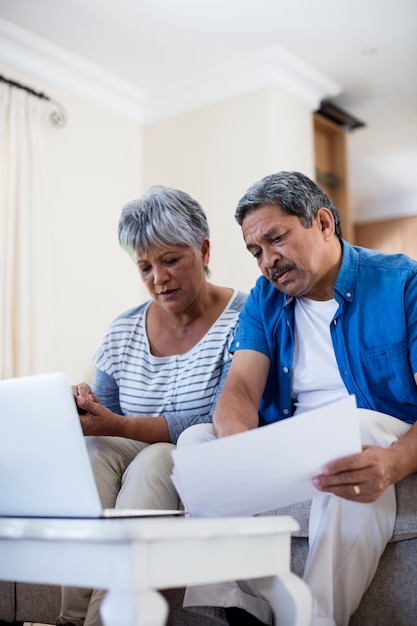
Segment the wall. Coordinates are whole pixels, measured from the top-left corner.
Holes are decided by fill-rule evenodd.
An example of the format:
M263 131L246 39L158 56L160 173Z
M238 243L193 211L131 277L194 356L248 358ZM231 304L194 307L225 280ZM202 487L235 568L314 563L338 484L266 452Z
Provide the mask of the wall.
M168 185L184 189L199 200L208 214L212 237L212 281L249 291L259 274L256 263L245 249L240 229L233 217L236 203L251 184L269 173L282 169L298 169L313 177L313 139L311 110L274 88L266 88L233 98L142 128L138 124L111 113L70 93L0 64L2 74L46 93L63 104L68 114L68 125L63 129L56 129L46 123L45 133L47 165L48 243L43 281L40 371L64 370L72 382L92 381L92 357L108 324L120 312L145 300L147 296L131 260L119 247L117 239L117 224L122 204L140 195L152 184Z
M411 216L391 220L387 220L363 224L357 224L355 228L355 243L360 246L367 247L389 253L404 253L417 260L417 216Z
M176 187L187 191L201 203L207 214L211 230L212 253L210 265L213 282L235 287L247 292L260 274L256 263L246 250L239 227L234 219L234 211L237 203L249 186L264 176L278 170L289 169L299 170L312 177L314 173L312 115L308 108L273 87L255 91L144 127L144 187L160 184Z
M142 137L139 125L74 96L58 88L0 64L0 73L46 93L63 104L68 114L68 122L65 128L57 129L45 122L46 155L48 174L46 185L49 223L47 237L46 266L43 278L42 309L43 322L39 371L65 370L72 382L91 380L93 355L107 325L118 313L144 300L145 295L135 267L127 254L120 249L117 238L117 224L122 204L142 193L141 177L142 169Z

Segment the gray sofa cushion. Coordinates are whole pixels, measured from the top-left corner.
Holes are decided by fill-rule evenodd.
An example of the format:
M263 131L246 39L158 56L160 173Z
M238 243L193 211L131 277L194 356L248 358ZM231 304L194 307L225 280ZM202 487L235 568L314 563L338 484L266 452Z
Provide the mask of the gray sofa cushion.
M372 583L364 595L360 605L350 620L349 626L414 626L417 622L417 595L414 590L416 574L417 552L417 539L403 540L398 539L388 544L382 556Z
M13 622L15 618L15 582L0 581L0 620L3 620L7 622Z
M54 585L47 586L25 583L16 583L16 595L15 620L25 622L43 624L55 624L55 620L60 611L61 597L61 587Z

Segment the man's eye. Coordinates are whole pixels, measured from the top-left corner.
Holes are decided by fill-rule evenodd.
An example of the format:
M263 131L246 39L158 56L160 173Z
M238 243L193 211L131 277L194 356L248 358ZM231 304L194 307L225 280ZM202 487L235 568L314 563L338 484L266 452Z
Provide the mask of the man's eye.
M275 244L281 244L286 234L286 233L283 234L278 236L272 239L272 243Z

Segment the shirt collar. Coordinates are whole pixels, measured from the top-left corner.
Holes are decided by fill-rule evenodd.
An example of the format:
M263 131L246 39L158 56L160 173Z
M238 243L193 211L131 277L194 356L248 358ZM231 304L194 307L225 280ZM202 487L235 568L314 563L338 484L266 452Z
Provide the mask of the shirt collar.
M341 240L342 250L342 259L341 264L335 285L334 291L347 301L352 302L354 297L359 265L359 255L356 249L344 240Z
M338 294L344 299L350 302L352 302L354 298L359 262L359 256L357 250L347 242L345 240L341 240L342 252L342 259L341 264L334 289L335 295ZM286 295L284 293L284 307L291 306L294 300L294 296Z

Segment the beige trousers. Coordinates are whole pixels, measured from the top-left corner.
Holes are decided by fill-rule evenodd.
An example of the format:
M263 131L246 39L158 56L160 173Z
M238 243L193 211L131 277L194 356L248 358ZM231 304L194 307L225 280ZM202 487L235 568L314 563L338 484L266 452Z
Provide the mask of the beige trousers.
M360 603L362 596L372 580L385 547L392 535L396 516L396 505L395 490L392 484L375 503L365 504L347 500L328 494L313 499L309 527L309 551L303 578L313 594L313 607L312 626L347 626L350 618ZM257 582L253 580L187 588L183 607L214 606L221 607L236 606L250 612L264 623L271 624L273 618L270 606L257 591ZM409 425L390 416L366 410L359 410L362 443L388 447L407 432ZM177 446L191 445L214 437L211 425L204 424L191 427L180 436Z
M180 505L178 495L171 481L172 457L171 452L175 446L169 443L160 443L150 444L118 437L86 437L86 442L94 474L103 508L144 509L178 509ZM83 588L63 587L62 592L61 612L56 624L73 624L77 626L102 626L99 609L105 590L95 590Z

